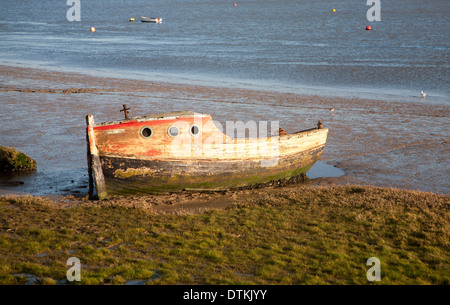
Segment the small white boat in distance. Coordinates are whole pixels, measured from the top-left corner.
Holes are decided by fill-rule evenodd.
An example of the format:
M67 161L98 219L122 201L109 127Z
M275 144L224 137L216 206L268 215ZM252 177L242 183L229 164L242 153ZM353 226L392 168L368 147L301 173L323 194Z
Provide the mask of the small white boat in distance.
M141 16L140 18L142 23L143 22L158 23L162 23L162 18L159 18L147 17Z

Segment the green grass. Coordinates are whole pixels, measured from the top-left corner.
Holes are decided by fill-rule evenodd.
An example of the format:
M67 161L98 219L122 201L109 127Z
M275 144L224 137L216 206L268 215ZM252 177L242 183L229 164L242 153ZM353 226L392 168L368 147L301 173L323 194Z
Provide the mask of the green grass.
M31 158L25 154L19 151L14 148L2 146L0 144L0 172L4 172L27 171L31 171L36 170L37 164L36 166L36 161Z
M78 257L81 262L81 284L123 284L130 280L142 281L148 284L449 284L449 197L435 194L384 188L352 186L326 187L303 187L297 189L273 192L248 200L248 204L232 206L224 210L216 210L197 215L157 215L146 209L95 205L78 205L63 207L47 199L28 196L0 196L0 284L25 284L33 278L36 284L50 284L65 283L67 269L66 262L69 257ZM370 283L366 277L366 260L371 257L378 257L381 262L381 281Z

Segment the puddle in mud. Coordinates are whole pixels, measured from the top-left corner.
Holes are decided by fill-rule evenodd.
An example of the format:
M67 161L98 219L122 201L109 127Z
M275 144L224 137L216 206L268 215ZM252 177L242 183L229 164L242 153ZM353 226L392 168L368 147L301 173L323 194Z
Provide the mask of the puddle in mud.
M147 281L143 280L128 280L123 284L126 285L145 285Z
M341 169L335 167L324 162L318 161L313 166L307 173L306 175L311 179L319 178L338 177L345 175L345 172Z
M37 283L39 279L40 278L32 274L22 273L17 273L19 274L14 274L12 275L20 278L24 278L28 281L24 284L27 285L33 285Z

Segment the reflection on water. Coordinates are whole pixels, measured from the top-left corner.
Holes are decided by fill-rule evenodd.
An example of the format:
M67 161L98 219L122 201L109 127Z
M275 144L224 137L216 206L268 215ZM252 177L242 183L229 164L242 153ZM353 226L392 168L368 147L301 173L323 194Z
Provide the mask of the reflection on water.
M344 175L345 173L344 171L340 169L323 162L319 161L313 165L313 166L307 173L306 175L311 179L319 178L332 177L339 177Z

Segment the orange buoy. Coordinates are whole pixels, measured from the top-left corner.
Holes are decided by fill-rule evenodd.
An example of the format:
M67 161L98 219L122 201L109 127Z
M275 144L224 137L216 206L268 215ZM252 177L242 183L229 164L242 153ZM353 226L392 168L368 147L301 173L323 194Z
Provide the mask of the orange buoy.
M236 3L233 4L236 8L237 4Z
M91 27L90 30L91 32L95 32L95 28L93 27Z
M366 27L366 30L372 30L371 26L370 25Z

